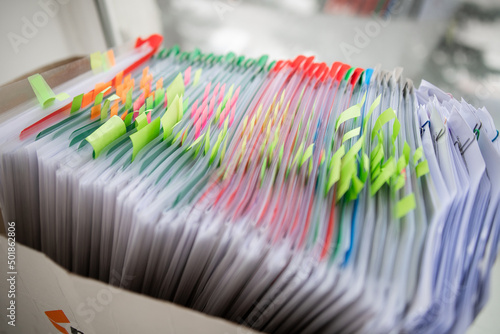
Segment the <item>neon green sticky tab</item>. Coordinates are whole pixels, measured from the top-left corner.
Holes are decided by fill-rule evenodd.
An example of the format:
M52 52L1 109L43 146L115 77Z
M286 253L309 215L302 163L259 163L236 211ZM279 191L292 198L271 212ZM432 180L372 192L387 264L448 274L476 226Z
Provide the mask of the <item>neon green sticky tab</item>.
M90 62L91 68L94 73L100 72L102 69L102 60L101 53L99 52L95 52L91 54L90 55Z
M104 94L105 93L101 92L100 93L96 95L94 103L94 106L96 106L102 103L103 98Z
M357 177L355 173L353 173L351 181L351 187L349 191L349 200L355 200L358 196L361 191L364 187L364 182L360 179Z
M180 137L184 132L186 130L187 126L185 126L182 130L177 133L172 142L172 144L175 144ZM182 146L182 141L181 144Z
M181 121L182 118L184 113L183 102L183 96L181 95L178 99L177 105L178 103L177 110L177 120L178 122Z
M179 97L180 96L176 95L174 101L172 101L171 105L167 109L164 114L161 118L161 124L163 128L163 140L165 140L172 132L174 125L177 123L178 119L178 111L179 105L178 101Z
M429 169L428 162L427 160L424 160L419 163L418 164L415 169L416 169L416 174L418 178L429 173Z
M406 166L407 164L406 160L404 156L402 156L398 159L397 166L397 172L398 174L401 173Z
M311 157L313 152L314 146L314 144L311 144L306 150L303 155L300 163L300 167Z
M204 136L200 136L185 150L187 151L191 149L198 144L204 139Z
M112 94L111 96L106 99L110 101L112 101L110 102L117 100L121 98L117 95L116 94Z
M415 164L422 158L424 154L423 147L420 147L416 149L413 156L413 163Z
M202 73L202 69L201 68L199 69L195 72L193 81L193 85L195 88L198 84Z
M395 214L398 219L403 217L411 211L415 209L416 208L416 204L415 197L413 193L411 193L399 201L396 205L395 210Z
M360 106L356 104L356 105L350 107L341 113L338 118L336 122L335 129L335 131L338 131L339 126L346 121L350 119L356 118L360 116L361 108Z
M405 185L405 176L403 175L398 175L394 184L394 191L398 191L400 189Z
M337 200L340 200L348 191L351 184L352 176L356 171L356 161L354 157L347 160L346 161L344 156L344 158L342 161L342 165L340 173L340 177L339 182L337 188Z
M346 153L344 159L346 159L346 160L355 158L355 157L361 149L363 144L364 139L364 135L361 135L357 142L351 146L350 150Z
M296 165L301 157L302 157L304 148L304 143L301 143L301 144L298 149L294 159L292 163L292 167Z
M343 143L348 140L354 137L359 135L360 133L361 128L359 127L356 128L351 130L344 134L342 142Z
M101 62L103 71L107 71L110 67L108 59L107 54L108 53L104 52L102 53L101 54Z
M376 194L376 193L384 184L390 180L390 179L394 174L396 170L396 164L394 160L394 157L391 156L387 161L382 167L380 173L371 186L371 194L372 196Z
M410 160L410 147L406 141L405 141L403 149L403 154L406 160L406 164L408 164Z
M207 131L205 135L204 151L204 155L206 155L207 154L209 149L210 149L210 140L209 135L210 137L210 132L211 124L209 124Z
M147 119L147 114L145 113L141 113L135 120L135 127L137 130L138 131L145 127L148 124Z
M366 125L368 120L371 116L376 107L378 107L380 103L381 99L381 93L374 101L370 107L369 110L368 114L365 117L363 123L363 128L366 128Z
M160 127L160 118L157 118L145 126L139 131L129 136L133 145L132 162L133 161L142 148L143 148L155 138L159 135Z
M126 127L122 119L117 116L113 116L106 122L97 129L90 135L86 137L86 141L90 143L94 150L93 153L93 157L94 159L98 157L104 148L120 137L126 133Z
M327 186L325 190L325 195L326 195L336 182L340 179L341 163L341 158L344 156L345 152L345 148L343 144L333 155L330 161L328 169L329 169L329 174Z
M110 100L106 99L104 103L102 108L101 109L101 113L100 117L101 121L106 119L108 115L108 112L110 108Z
M211 152L209 161L209 165L211 165L213 161L214 161L219 149L220 145L221 144L224 137L223 133L221 131L218 136L217 140L213 147Z
M149 96L146 100L146 108L149 109L153 109L154 107L154 98L153 96Z
M399 134L399 130L400 132L401 125L397 117L395 117L394 119L393 128L392 139L392 143L394 146L397 137Z
M129 126L131 124L133 116L133 113L129 113L125 118L124 122L126 126Z
M179 73L172 83L168 86L166 90L167 98L167 105L168 107L173 103L174 99L177 95L180 96L184 95L185 89L183 77L181 73Z
M67 99L69 95L65 93L61 93L56 96L52 90L43 77L39 74L36 74L29 77L28 76L28 80L35 94L40 105L45 108L53 104L54 100L56 99L60 101Z
M125 110L127 111L131 108L132 104L132 96L133 90L131 87L127 93L126 97Z
M362 167L360 171L360 179L363 183L364 182L367 180L368 176L368 172L370 169L370 161L368 155L365 153L363 153L362 156Z
M80 94L73 99L71 107L71 113L73 113L79 110L81 106L84 94Z
M154 106L156 107L162 104L164 100L165 91L164 88L161 88L155 91L155 97Z
M377 119L372 130L371 136L371 140L373 141L375 137L382 127L385 124L396 117L396 115L393 109L389 108L383 112Z

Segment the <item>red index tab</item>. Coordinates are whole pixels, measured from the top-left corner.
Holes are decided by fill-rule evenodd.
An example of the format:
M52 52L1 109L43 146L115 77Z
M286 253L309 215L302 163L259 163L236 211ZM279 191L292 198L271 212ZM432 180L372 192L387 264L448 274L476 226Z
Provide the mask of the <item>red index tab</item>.
M58 324L61 323L70 323L69 319L66 316L62 310L55 310L53 311L46 311L45 313L51 322L58 331L65 334L69 334L67 330L63 327Z
M361 68L356 68L352 74L351 79L351 85L355 85L357 82L363 71L363 69Z

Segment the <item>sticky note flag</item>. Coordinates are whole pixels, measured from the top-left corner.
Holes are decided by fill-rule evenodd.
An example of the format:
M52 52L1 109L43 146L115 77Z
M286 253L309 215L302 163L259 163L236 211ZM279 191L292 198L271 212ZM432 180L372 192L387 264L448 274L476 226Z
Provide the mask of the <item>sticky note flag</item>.
M184 78L185 76L184 81L184 85L187 86L189 84L191 75L191 66L189 66L185 71Z
M163 128L163 140L165 140L172 132L174 125L178 122L179 104L179 99L180 99L178 95L176 95L173 99L171 104L167 109L164 114L161 118L161 124Z
M147 117L146 113L141 113L135 120L135 126L138 131L148 124Z
M402 199L396 204L395 211L396 218L401 218L403 217L411 211L416 208L416 204L415 197L413 193L411 193Z
M195 72L193 82L193 86L195 86L195 88L198 84L202 73L202 69L201 68L199 69Z
M91 91L83 95L82 103L81 107L84 108L91 104L94 98L94 93L95 92Z
M126 96L125 109L127 111L131 108L132 104L132 96L133 88L129 89Z
M105 147L121 136L126 133L126 127L122 119L117 116L112 116L107 122L102 125L90 135L85 139L90 143L94 150L93 153L93 159L97 158Z
M39 74L36 74L29 77L28 80L37 98L40 105L45 108L53 104L54 100L56 99L60 101L67 99L70 96L66 93L61 93L56 96L52 90L43 77Z
M169 107L173 102L176 95L182 96L185 92L185 88L183 78L181 73L179 73L172 83L168 86L166 91L167 101L167 106Z
M101 112L101 106L99 103L91 108L91 119L94 119L100 116Z
M154 107L154 98L153 96L149 96L146 100L146 108L149 109L153 109Z
M110 117L112 117L118 114L118 101L114 101L112 106L111 107Z
M160 88L155 91L154 102L154 107L160 106L164 98L165 93L164 88Z
M100 52L95 52L90 55L90 62L91 68L94 73L98 73L98 72L102 71L102 58Z
M135 133L130 136L133 146L132 161L133 161L142 148L143 148L155 138L159 135L160 127L160 118L156 118L155 120L145 126L139 131Z
M71 107L71 113L73 113L79 110L82 104L83 99L84 95L85 94L80 94L73 99Z
M100 113L101 115L101 121L106 119L108 114L108 112L110 108L110 100L107 99L104 103Z
M107 51L107 54L108 62L110 66L111 67L115 66L115 60L114 51L111 49Z

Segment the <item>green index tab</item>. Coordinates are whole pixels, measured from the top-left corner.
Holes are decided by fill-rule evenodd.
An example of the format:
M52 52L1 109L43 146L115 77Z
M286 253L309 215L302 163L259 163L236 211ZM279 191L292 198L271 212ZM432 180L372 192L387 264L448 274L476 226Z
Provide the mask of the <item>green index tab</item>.
M60 101L64 100L70 97L67 93L61 93L56 96L52 90L43 77L39 74L36 74L29 77L28 76L28 80L37 98L40 105L44 108L51 106L55 99Z
M415 197L413 193L411 193L399 201L396 205L395 210L396 218L399 218L398 219L403 217L411 211L416 208L416 204Z
M199 69L195 72L193 81L193 85L195 88L198 84L202 73L202 69L201 68Z
M172 104L174 99L177 95L181 96L184 94L185 90L184 82L183 77L181 73L179 73L172 83L168 86L166 90L167 98L167 107L168 107Z
M98 157L104 148L110 144L115 140L121 136L126 133L126 127L122 119L117 116L113 116L106 122L97 129L90 135L85 139L90 143L94 150L93 155L94 159Z
M331 188L340 178L341 162L341 158L344 156L345 152L345 148L343 144L333 155L330 161L329 166L329 176L327 186L325 190L325 195L328 193Z
M135 120L135 126L137 130L138 131L145 127L148 124L147 119L147 113L141 113Z
M164 114L161 118L161 124L163 128L163 140L165 140L172 132L174 125L178 122L179 118L178 116L179 114L179 109L180 105L179 101L180 99L178 95L177 94L167 109Z
M129 136L133 145L132 162L133 161L142 148L143 148L155 138L159 135L160 125L160 118L156 118L155 120L145 126L139 131Z
M343 143L348 140L354 137L359 135L360 133L361 128L359 127L356 128L351 130L344 134L342 142Z
M373 127L371 135L371 140L373 141L375 137L382 127L385 124L396 117L396 115L393 109L389 108L383 112L377 119Z
M83 99L84 94L82 93L74 98L72 102L71 109L71 113L73 113L79 110L81 106Z

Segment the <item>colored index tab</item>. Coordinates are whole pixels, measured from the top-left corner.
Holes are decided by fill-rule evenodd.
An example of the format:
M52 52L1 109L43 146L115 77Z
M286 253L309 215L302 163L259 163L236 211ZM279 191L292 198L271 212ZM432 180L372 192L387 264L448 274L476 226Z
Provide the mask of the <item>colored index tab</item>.
M415 209L416 208L416 204L415 197L413 193L411 193L399 201L396 205L395 210L395 214L398 219L403 217L411 211Z
M363 123L363 128L366 128L367 121L368 121L376 107L378 107L380 103L381 99L381 93L374 101L370 107L369 110L368 114L365 117Z
M146 113L141 113L135 120L135 126L138 131L140 130L148 124L147 116Z
M419 163L418 164L415 169L416 169L416 174L418 178L429 173L429 169L428 162L427 160L424 160Z
M339 126L346 121L350 119L359 117L361 112L361 108L364 103L366 97L366 93L363 97L361 102L355 105L350 107L340 114L336 122L335 129L335 131L338 131Z
M102 69L102 60L101 53L99 52L95 52L90 55L90 62L91 68L94 73L97 73L101 71Z
M371 136L371 140L373 141L375 137L382 127L385 124L396 117L396 115L393 109L389 108L383 112L377 119L372 130Z
M72 102L71 109L71 113L73 113L79 110L82 104L83 99L84 95L83 93L74 98Z
M167 99L167 106L169 107L173 102L175 97L178 95L180 96L184 94L185 90L184 81L181 73L179 73L172 83L168 86L166 91Z
M113 116L90 135L85 139L90 143L94 150L93 153L93 159L97 158L105 147L112 143L112 142L126 133L126 128L125 124L121 118L117 116Z
M161 124L163 128L163 140L165 140L172 132L174 125L178 122L179 118L178 119L179 109L179 97L180 96L176 95L171 104L167 109L164 114L161 118Z
M344 156L345 152L345 148L343 144L333 155L330 161L329 168L329 176L325 194L326 195L333 185L340 179L341 163L341 158Z
M343 143L348 140L354 137L359 135L360 133L361 128L359 127L356 128L351 130L344 134L342 142Z
M193 85L195 88L198 84L202 73L202 69L201 68L199 69L195 72L193 81Z
M61 101L69 98L69 95L65 93L61 93L56 96L52 90L43 77L39 74L36 74L29 77L28 76L28 80L37 98L40 105L44 108L51 106L55 99Z
M143 148L155 138L159 135L160 127L160 118L156 118L155 120L145 126L139 131L135 133L130 136L133 146L132 161L133 161L142 148Z

